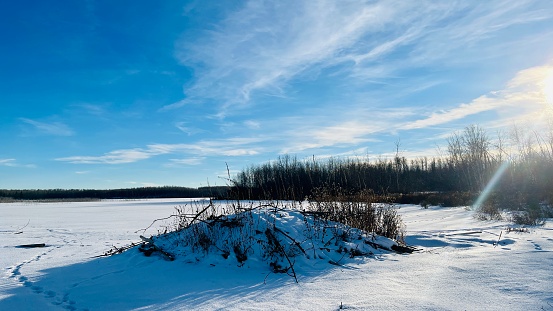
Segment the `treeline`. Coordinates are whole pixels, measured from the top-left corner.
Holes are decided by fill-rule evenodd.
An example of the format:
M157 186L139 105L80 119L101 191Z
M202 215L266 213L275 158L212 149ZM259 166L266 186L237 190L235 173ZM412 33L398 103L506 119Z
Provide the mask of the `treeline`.
M391 159L340 159L332 158L324 160L312 159L302 160L289 156L283 156L272 162L247 168L235 176L233 192L243 198L264 199L285 199L300 200L312 194L315 189L329 188L352 193L368 189L378 194L387 195L397 201L415 203L428 199L443 200L453 197L464 202L453 203L457 205L471 204L495 175L497 181L493 188L493 193L504 193L501 197L519 201L537 200L553 202L553 135L553 131L545 138L537 133L523 134L518 128L509 136L500 133L493 142L481 127L471 125L462 132L452 135L448 140L447 155L442 157L409 159L400 155L399 146L396 156Z
M193 188L170 186L162 187L146 187L104 190L84 189L48 189L44 190L40 189L20 190L4 190L0 189L0 201L17 200L71 200L94 199L135 199L158 198L185 198L208 197L225 197L229 187L207 187Z

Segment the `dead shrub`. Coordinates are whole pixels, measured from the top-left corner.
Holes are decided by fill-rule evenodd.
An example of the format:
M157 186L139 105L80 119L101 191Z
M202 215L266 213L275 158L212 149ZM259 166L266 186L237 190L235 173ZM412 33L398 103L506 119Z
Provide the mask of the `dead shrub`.
M349 193L338 187L325 187L315 189L309 200L308 209L322 219L341 223L354 228L384 236L395 240L402 241L404 234L404 226L401 217L392 205L384 203L375 203L376 196L372 190L363 190L353 193Z
M494 202L485 202L485 203L481 205L477 211L476 218L483 221L490 220L501 220L502 216L497 204Z

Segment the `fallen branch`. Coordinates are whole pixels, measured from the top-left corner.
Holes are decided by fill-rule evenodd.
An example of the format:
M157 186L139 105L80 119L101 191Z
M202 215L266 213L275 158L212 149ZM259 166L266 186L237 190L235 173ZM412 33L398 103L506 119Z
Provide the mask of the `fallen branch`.
M297 283L299 282L298 281L296 273L294 268L294 264L292 263L285 250L282 246L278 240L268 228L265 232L266 235L270 243L274 244L275 246L281 254L285 257L289 264L289 269L291 269L292 273L292 275ZM277 267L273 267L274 269Z
M146 243L141 244L139 251L143 252L147 257L151 255L154 252L158 252L163 255L166 259L170 261L174 261L175 257L171 254L165 251L159 247L155 245L153 240L149 238L142 236L139 237Z
M282 234L293 242L292 244L297 246L303 253L305 255L307 255L306 252L298 241L297 241L289 235L280 229L275 226L274 225L274 230Z
M194 216L190 222L190 224L193 224L194 222L197 218L211 207L213 207L212 201L210 199L210 203L207 206Z
M481 231L470 231L468 232L463 232L448 234L446 236L462 235L466 235L479 234L483 232Z
M412 253L417 250L416 248L408 246L394 245L392 245L391 248L394 251L401 254L408 253Z
M140 231L144 232L153 226L157 221L166 220L167 220L174 217L185 218L192 217L192 219L189 224L193 224L196 219L208 209L213 206L212 202L210 199L210 203L203 209L199 212L195 214L181 214L183 213L175 214L171 215L163 218L155 219L149 226L144 229L140 229L134 232L134 233L138 233Z
M15 234L22 234L23 232L22 230L28 226L30 222L30 218L27 223L27 224L20 228L16 230L17 231L13 233Z
M502 231L501 231L497 241L498 242L494 243L494 249L499 243L502 235Z
M143 233L150 228L158 221L165 220L169 219L173 217L181 217L181 215L176 215L174 214L167 217L156 219L153 221L152 222L149 226L144 229L140 229L134 232L134 233L138 233L139 231L143 231Z
M140 245L141 242L134 242L130 244L119 248L115 246L110 250L106 251L104 254L91 257L92 258L108 257L113 255L122 253L127 250L139 245Z

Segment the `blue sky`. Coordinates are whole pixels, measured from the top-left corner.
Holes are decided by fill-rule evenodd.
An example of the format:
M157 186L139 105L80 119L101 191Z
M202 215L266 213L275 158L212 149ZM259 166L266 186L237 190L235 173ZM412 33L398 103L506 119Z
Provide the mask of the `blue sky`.
M13 1L4 3L0 15L0 145L0 189L56 188L120 188L165 185L189 186L224 185L227 167L233 172L289 154L300 158L361 156L375 159L393 154L399 141L402 156L436 156L443 150L448 136L470 124L479 124L491 134L516 126L538 132L553 108L553 7L549 1L197 1L88 1Z

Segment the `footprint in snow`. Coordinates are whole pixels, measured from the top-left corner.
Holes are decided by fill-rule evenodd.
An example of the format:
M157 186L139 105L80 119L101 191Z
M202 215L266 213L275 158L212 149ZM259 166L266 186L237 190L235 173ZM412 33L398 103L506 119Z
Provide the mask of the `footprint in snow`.
M534 240L526 240L529 242L533 245L535 250L542 250L541 246L533 241Z
M63 308L67 310L77 310L76 302L68 299L69 293L65 293L61 299L55 291L49 290L45 290L43 287L39 286L32 282L25 276L21 274L21 268L28 264L34 262L38 262L42 258L57 248L53 248L45 252L19 264L12 268L10 278L14 279L25 287L30 289L33 292L37 294L43 294L43 297L50 300L53 305L61 306ZM89 310L86 308L81 308L81 310Z
M33 291L34 292L38 294L43 292L43 288L39 286L32 286L30 287Z

